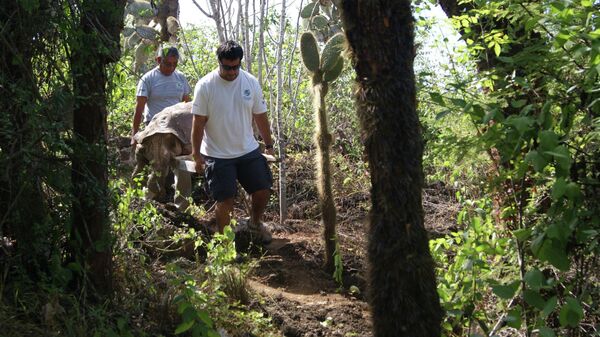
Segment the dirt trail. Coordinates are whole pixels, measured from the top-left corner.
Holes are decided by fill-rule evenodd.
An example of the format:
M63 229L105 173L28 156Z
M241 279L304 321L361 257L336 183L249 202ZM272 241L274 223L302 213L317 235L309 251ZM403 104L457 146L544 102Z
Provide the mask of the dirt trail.
M296 233L278 233L272 243L268 245L248 286L264 301L263 309L279 327L283 336L366 336L372 336L368 304L359 296L348 295L347 287L339 287L334 281L332 276L324 272L320 266L322 259L318 234L311 230L313 223L296 223ZM308 227L297 228L304 224Z

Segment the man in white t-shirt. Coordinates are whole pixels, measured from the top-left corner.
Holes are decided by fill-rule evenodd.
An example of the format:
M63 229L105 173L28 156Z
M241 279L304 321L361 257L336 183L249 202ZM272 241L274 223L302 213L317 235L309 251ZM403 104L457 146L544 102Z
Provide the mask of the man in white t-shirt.
M157 66L143 75L138 83L136 93L136 103L135 112L133 120L131 144L135 145L136 142L133 136L137 133L143 117L143 120L146 126L154 116L165 108L181 102L189 102L191 89L187 80L184 74L176 70L179 58L179 53L176 47L167 47L165 48L159 48L158 55L156 58Z
M249 225L250 229L259 233L263 242L268 243L271 239L271 235L261 222L263 214L269 199L272 185L272 175L265 158L259 151L259 145L254 137L252 125L254 119L265 145L265 152L273 156L273 143L262 90L256 78L250 74L240 69L243 56L243 49L235 41L227 41L220 45L217 51L219 67L199 80L195 88L192 109L194 115L192 133L192 153L196 166L196 173L204 170L210 192L217 201L216 218L219 231L229 224L238 181L252 197L252 209Z

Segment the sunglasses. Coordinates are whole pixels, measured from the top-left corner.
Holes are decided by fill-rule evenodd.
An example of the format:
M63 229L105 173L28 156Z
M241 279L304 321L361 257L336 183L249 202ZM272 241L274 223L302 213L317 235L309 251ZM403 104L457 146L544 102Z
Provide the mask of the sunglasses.
M236 70L240 69L241 65L241 63L236 65L231 66L220 63L220 67L221 66L223 70L227 71Z

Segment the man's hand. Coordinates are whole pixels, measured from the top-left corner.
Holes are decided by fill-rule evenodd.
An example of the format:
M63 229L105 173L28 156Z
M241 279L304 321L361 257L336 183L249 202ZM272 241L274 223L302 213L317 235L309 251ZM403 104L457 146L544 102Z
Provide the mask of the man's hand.
M274 156L274 152L275 153L273 148L265 148L265 153L269 155Z
M204 172L204 168L205 164L204 159L201 154L193 154L193 158L195 163L195 167L196 173L202 174Z

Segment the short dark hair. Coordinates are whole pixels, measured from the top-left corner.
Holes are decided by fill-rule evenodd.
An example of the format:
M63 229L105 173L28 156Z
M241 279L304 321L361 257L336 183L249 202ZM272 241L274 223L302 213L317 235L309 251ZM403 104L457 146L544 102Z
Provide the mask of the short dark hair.
M180 56L177 48L172 46L170 47L159 47L157 55L157 57L165 58L171 56L175 56L178 60Z
M243 57L243 50L241 46L234 41L230 40L221 44L218 48L216 53L219 61L224 59L233 60L240 59L240 62Z

